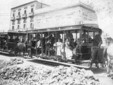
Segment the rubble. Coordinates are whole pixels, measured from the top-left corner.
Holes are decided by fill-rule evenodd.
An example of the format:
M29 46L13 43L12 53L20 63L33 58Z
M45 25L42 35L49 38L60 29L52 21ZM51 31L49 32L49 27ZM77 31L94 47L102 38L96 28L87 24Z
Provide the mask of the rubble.
M90 71L84 70L85 69L80 69L73 67L65 67L63 66L55 67L55 69L45 68L42 66L38 66L38 67L31 65L28 66L23 68L23 67L17 65L15 64L20 64L24 63L23 60L19 59L21 60L15 59L13 59L7 63L5 67L2 67L2 69L0 69L0 85L100 85L99 80L95 78L94 74ZM7 65L8 64L10 65Z
M59 67L57 68L53 71L52 72L50 75L46 80L42 81L41 85L100 85L99 80L95 78L92 72L91 71L87 71L83 69L79 69L74 67Z
M18 58L15 58L11 59L8 63L7 61L7 65L12 65L23 64L24 62L22 59Z

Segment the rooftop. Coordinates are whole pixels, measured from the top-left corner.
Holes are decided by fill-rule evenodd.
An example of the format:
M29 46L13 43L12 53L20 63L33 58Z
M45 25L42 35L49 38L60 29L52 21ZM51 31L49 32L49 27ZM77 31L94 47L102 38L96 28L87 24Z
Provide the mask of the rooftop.
M27 5L32 3L36 3L34 2L38 3L45 4L36 0L31 0L29 1L20 3L17 5L12 6L11 10L12 9L13 9ZM46 3L46 5L47 5L47 4Z
M90 6L85 4L81 2L77 2L79 3L75 3L67 6L57 7L48 7L40 9L38 9L35 13L36 15L39 14L50 12L54 12L55 11L64 9L74 7L80 6L85 8L93 12L95 12L91 6L90 8Z

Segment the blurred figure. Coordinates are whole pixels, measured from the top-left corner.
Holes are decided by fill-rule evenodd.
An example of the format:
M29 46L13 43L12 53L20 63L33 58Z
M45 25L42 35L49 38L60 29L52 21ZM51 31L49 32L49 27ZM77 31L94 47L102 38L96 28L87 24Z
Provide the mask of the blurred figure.
M57 39L59 40L55 43L54 42L54 46L56 49L56 54L57 56L61 56L61 51L63 43L62 44L61 39Z

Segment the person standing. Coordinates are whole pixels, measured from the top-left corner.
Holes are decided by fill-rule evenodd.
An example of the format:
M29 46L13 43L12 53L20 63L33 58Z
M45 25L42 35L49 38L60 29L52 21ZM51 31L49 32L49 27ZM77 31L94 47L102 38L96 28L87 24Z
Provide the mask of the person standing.
M96 67L99 68L98 64L100 61L99 54L99 50L102 43L102 38L101 37L102 31L100 29L99 33L98 31L93 40L93 45L91 49L91 53L92 51L91 55L91 59L90 68L91 68L93 63L95 63Z

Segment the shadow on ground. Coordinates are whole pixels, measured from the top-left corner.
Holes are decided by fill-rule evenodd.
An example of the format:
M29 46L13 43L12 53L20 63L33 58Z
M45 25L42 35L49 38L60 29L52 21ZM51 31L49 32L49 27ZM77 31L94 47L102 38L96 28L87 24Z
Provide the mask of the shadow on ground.
M42 64L50 66L60 66L56 63L54 63L42 61L35 59L31 60L28 61L32 62Z
M101 68L103 67L99 68L94 68L90 69L92 70L94 74L107 73L106 68Z

